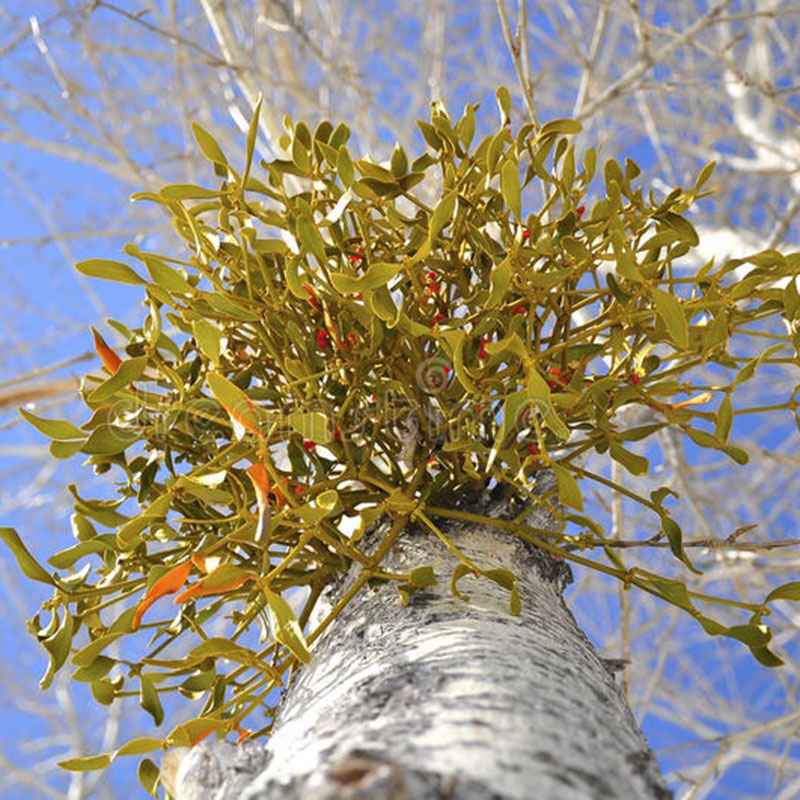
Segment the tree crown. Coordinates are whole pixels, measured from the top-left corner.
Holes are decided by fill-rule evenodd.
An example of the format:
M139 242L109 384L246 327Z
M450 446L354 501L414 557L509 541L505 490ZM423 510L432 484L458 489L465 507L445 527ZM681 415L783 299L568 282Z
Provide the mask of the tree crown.
M113 756L192 742L211 732L229 732L267 700L289 670L310 659L309 644L335 616L336 608L314 631L306 631L312 609L330 577L360 563L359 589L372 581L396 581L402 602L438 579L424 563L401 575L382 571L379 560L412 519L459 553L435 522L452 516L492 524L565 559L603 572L688 611L712 635L736 637L769 667L782 663L769 649L770 632L762 620L775 598L800 599L800 583L786 584L758 603L695 594L679 580L622 564L604 530L583 511L581 481L623 491L655 515L672 555L693 570L679 526L664 503L675 492L665 486L644 497L586 469L585 454L605 451L634 476L649 473L648 460L628 447L669 427L743 465L748 454L728 440L737 389L764 363L797 361L800 256L771 250L686 273L675 266L699 241L684 212L702 196L714 165L703 168L693 186L659 197L636 186L637 164L606 161L598 198L587 200L599 156L591 147L579 159L571 139L581 126L568 118L511 130L509 92L499 89L500 128L475 144L475 106L454 123L440 103L420 128L428 149L413 161L397 146L387 166L350 157L347 126L284 121L287 158L254 164L259 110L250 125L243 171L236 171L211 134L195 124L195 138L220 181L212 189L183 183L133 197L160 204L188 249L181 258L124 248L140 267L98 258L76 265L86 275L144 287L147 313L139 329L109 321L126 342L121 359L96 331L95 344L107 374L87 377L80 392L92 416L83 426L21 413L46 436L57 459L83 453L96 473L115 471L117 499L85 499L73 485L75 544L48 559L62 574L51 574L35 561L13 529L2 531L26 575L54 586L54 595L30 624L50 655L44 688L70 656L74 639L84 627L89 638L71 657L76 679L90 682L97 701L110 704L132 680L157 726L165 716L158 694L172 690L205 700L198 717L177 727L165 738L137 739L112 754L63 762L72 769L102 768ZM496 520L453 508L447 498L494 484L505 483L521 506L517 520ZM514 574L461 557L451 588L467 573L485 577L508 587L512 614L520 609ZM525 524L530 504L547 503L564 525L549 531ZM359 546L368 527L385 514L393 520L374 553ZM742 624L723 625L707 610L716 603L743 610ZM165 595L174 595L179 614L164 621L148 609ZM231 624L222 636L209 637L203 629L232 609ZM536 492L536 479L546 469L556 474L556 491ZM296 612L285 597L300 586L309 590ZM261 650L238 643L260 626ZM151 790L157 778L146 759L139 774ZM108 656L107 646L125 636L121 658ZM797 412L796 393L773 409ZM786 327L763 335L764 326L782 320ZM590 549L606 556L596 561L577 551Z

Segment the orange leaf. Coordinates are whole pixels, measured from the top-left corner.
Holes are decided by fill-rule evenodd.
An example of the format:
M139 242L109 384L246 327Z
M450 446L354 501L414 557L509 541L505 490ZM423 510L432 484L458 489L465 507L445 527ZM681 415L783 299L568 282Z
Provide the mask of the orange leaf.
M191 560L187 560L170 570L155 582L145 595L138 607L132 623L131 630L135 631L138 627L144 614L160 597L177 592L185 583L191 571L192 564Z
M677 409L693 405L704 404L712 400L713 396L711 392L705 392L697 396L678 403L671 403L663 404L673 409Z
M227 564L219 567L207 576L183 592L174 599L174 605L180 605L195 597L222 594L237 589L250 580L256 577L254 574L243 572L240 568ZM229 574L231 579L224 580Z
M237 732L239 735L236 742L237 745L246 739L253 735L253 731L252 730L241 727L237 722L234 726L233 730Z
M207 737L216 730L216 726L213 726L199 733L191 742L191 746L194 746Z
M112 374L116 373L121 363L121 359L107 344L99 332L92 327L91 329L94 337L95 349L99 356L103 364Z
M260 510L266 507L270 490L269 478L265 466L259 462L248 467L247 473L254 487L259 507Z

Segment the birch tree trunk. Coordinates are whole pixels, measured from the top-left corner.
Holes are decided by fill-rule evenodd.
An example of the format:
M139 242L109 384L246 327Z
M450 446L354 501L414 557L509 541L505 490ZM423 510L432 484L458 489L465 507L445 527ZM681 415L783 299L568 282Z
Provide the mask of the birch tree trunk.
M509 614L509 591L487 578L463 577L457 588L470 596L467 602L452 595L449 582L458 558L430 533L410 527L383 563L387 569L402 571L428 563L434 566L439 584L416 594L404 608L392 583L360 592L312 646L313 662L296 675L284 695L271 739L265 746L249 741L239 748L228 742L203 742L183 757L172 783L178 800L431 800L582 800L586 798L663 799L672 797L612 674L577 625L561 594L572 578L569 568L536 548L493 528L439 519L440 529L481 568L503 567L516 573L523 606L519 617ZM502 502L472 509L495 516L515 517L520 511ZM356 568L326 596L327 609L356 578ZM541 527L548 517L534 511L530 523Z

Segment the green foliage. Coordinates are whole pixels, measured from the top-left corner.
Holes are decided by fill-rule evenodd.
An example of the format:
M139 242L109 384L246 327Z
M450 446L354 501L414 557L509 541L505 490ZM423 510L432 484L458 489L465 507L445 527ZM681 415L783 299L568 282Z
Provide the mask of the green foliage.
M77 265L87 275L144 286L146 313L140 329L113 324L128 339L121 365L106 352L103 361L113 374L87 377L81 392L92 416L82 427L24 414L52 443L57 458L82 452L96 472L115 471L117 500L76 499L73 526L78 542L48 560L68 575L47 574L9 528L2 533L27 576L56 586L47 623L30 623L51 657L46 683L68 657L102 704L135 694L158 726L164 715L159 694L174 691L203 700L198 717L159 740L137 740L112 754L64 762L66 769L100 769L117 755L190 742L212 732L230 732L268 697L289 669L309 660L318 631L305 631L314 604L331 577L358 562L362 574L345 600L371 580L396 580L403 602L437 581L431 568L419 564L406 575L382 572L379 561L412 520L442 539L461 559L450 586L468 573L494 581L509 590L511 612L520 613L516 577L506 570L470 563L435 526L434 518L461 518L501 528L566 559L603 572L692 613L710 634L736 637L767 665L780 661L768 649L767 600L799 598L794 584L756 604L692 593L683 582L625 566L595 522L580 515L586 482L616 485L580 466L588 451L606 452L634 476L648 472L648 460L624 447L672 424L698 444L745 463L747 453L729 443L737 387L766 363L797 363L799 302L796 290L776 288L776 280L799 273L800 256L768 251L700 269L693 277L675 278L672 264L699 242L685 213L711 173L704 167L694 188L676 189L661 201L633 185L639 167L606 162L603 197L584 208L598 158L592 148L578 161L569 137L581 129L572 119L497 131L470 149L476 129L473 105L455 125L440 105L420 128L429 149L414 160L396 146L389 168L349 155L347 127L321 123L313 134L305 124L285 119L287 159L253 165L256 119L247 138L245 174L239 175L210 133L194 125L195 137L221 181L214 189L182 184L134 197L159 204L187 245L183 259L125 248L146 270L99 258ZM546 503L581 535L494 519L448 508L447 498L492 481L507 483L521 502ZM667 488L646 497L624 490L653 513L672 554L691 569L680 528L664 506ZM783 317L791 332L752 360L737 355L737 344L769 317ZM697 609L700 601L740 608L752 616L744 625L724 626ZM372 556L358 546L367 526L384 514L393 522ZM730 381L696 387L691 370L711 361ZM127 675L106 678L116 661L104 650L123 637ZM538 496L533 490L540 470L555 471L558 496ZM209 640L203 628L219 615L231 615L229 634ZM252 627L260 627L263 647L257 653L236 643ZM285 597L295 587L311 588L298 617ZM625 409L650 408L657 422L642 426ZM158 658L159 652L177 642L190 654L180 659ZM344 516L359 517L352 536L339 529ZM142 784L154 788L153 764L145 760ZM747 261L754 268L738 283L732 271ZM118 600L128 609L114 621L107 617ZM576 551L575 542L604 559L595 562ZM170 594L180 609L177 617L161 598ZM772 408L797 410L795 397ZM409 435L409 414L420 423ZM506 114L506 91L497 100Z

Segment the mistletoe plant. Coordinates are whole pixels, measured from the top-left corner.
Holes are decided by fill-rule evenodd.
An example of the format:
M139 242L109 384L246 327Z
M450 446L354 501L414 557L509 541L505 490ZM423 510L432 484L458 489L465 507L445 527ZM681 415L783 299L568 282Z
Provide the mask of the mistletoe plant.
M649 472L647 459L627 448L667 426L743 465L748 454L728 441L739 387L764 363L798 363L800 255L769 251L676 275L675 263L698 244L698 234L683 214L704 192L714 164L704 167L691 188L676 188L660 200L633 185L640 168L608 160L591 208L586 197L596 173L597 153L590 147L579 160L570 139L582 126L565 118L511 132L508 91L500 89L501 128L474 144L475 105L454 124L441 104L419 126L428 149L412 162L398 145L388 166L350 156L348 127L323 121L315 130L286 116L282 145L292 157L254 164L258 109L250 127L242 172L236 170L210 133L194 124L195 138L219 180L209 187L177 183L133 198L158 204L187 244L183 257L124 249L139 267L99 258L77 264L83 274L144 288L146 315L139 329L109 322L126 342L120 358L95 331L95 344L106 373L86 377L80 393L92 416L81 426L20 412L48 438L54 458L84 454L95 472L112 474L116 499L88 499L73 485L75 544L48 559L56 574L37 564L13 529L1 531L26 575L53 586L53 595L29 624L51 658L42 687L69 661L100 703L135 694L160 725L163 695L175 691L201 701L197 716L162 737L135 739L113 753L62 762L67 769L102 769L113 757L192 743L211 733L269 734L276 687L311 657L310 646L354 595L373 581L396 581L401 600L443 577L453 586L467 573L497 581L510 591L511 614L520 604L513 572L470 561L441 530L436 520L457 519L493 526L561 558L600 572L688 611L710 635L735 637L768 667L782 662L768 649L770 601L800 598L800 582L777 588L759 603L695 593L682 581L622 563L600 525L582 513L584 484L621 492L650 510L673 556L693 571L680 528L665 505L669 487L642 496L585 468L588 452L606 453L636 476ZM442 540L461 560L452 576L436 576L426 563L400 575L382 569L381 560L412 522ZM516 520L493 519L449 501L502 482L520 507ZM356 566L359 576L317 626L309 629L310 614L330 579ZM561 524L551 531L526 524L532 503L548 503ZM768 349L745 350L771 320L783 323ZM724 625L708 610L717 604L741 611L741 624ZM704 365L723 377L715 385L699 384L691 376ZM139 776L151 791L157 782L157 768L145 758ZM555 490L535 491L542 470L556 474ZM267 716L255 733L241 725L258 708ZM377 542L361 538L379 518L388 519ZM797 391L772 411L797 411ZM246 634L261 629L260 647L252 649ZM740 281L733 273L745 263L752 267Z

